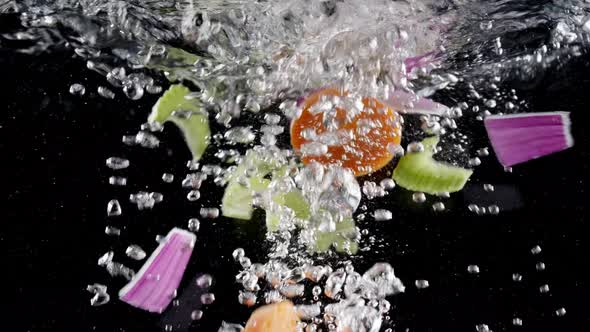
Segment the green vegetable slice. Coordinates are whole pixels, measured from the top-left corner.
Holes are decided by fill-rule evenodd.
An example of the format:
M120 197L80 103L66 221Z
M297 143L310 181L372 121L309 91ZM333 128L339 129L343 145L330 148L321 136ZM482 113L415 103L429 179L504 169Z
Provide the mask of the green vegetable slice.
M263 190L268 187L270 180L257 177L249 178L250 187L247 188L236 181L233 181L228 184L222 199L222 214L227 217L245 220L251 219L253 210L252 202L254 192Z
M354 255L358 250L358 243L350 238L351 233L356 233L356 227L353 219L349 218L344 220L341 222L336 224L336 230L333 232L318 232L316 235L316 245L314 249L317 252L325 252L329 250L332 245L337 252L349 252Z
M409 153L401 158L393 173L393 178L398 185L409 190L423 192L431 194L437 194L445 192L455 192L462 189L474 171L439 162L433 159L434 149L439 141L438 135L424 139L422 142L425 148L423 152Z
M202 109L199 103L192 100L185 99L185 96L189 94L190 90L183 85L177 84L170 87L160 98L154 106L151 113L148 118L148 122L156 122L163 123L170 121L180 128L183 134L185 140L195 160L199 160L209 144L211 134L209 126L207 114ZM191 115L186 118L182 118L172 115L174 111L189 111Z

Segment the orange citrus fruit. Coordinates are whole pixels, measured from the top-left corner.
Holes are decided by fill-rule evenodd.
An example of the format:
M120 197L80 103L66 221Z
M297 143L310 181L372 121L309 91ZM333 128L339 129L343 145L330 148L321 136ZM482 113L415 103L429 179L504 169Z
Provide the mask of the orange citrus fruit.
M305 164L315 161L325 165L334 164L351 169L356 176L368 174L385 166L394 156L390 148L401 143L401 126L399 115L394 110L372 97L362 97L362 111L352 112L339 106L334 107L331 111L327 107L328 115L325 111L315 112L313 108L331 98L337 97L342 100L349 98L346 93L341 93L338 89L328 88L314 93L304 100L301 115L293 120L291 127L291 143L294 149L300 153ZM313 144L320 144L324 150L305 154L306 146L313 146Z

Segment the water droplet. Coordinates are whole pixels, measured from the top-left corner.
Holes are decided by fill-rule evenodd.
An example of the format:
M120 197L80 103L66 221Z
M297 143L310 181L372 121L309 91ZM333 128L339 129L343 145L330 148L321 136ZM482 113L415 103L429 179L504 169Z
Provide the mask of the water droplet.
M126 251L126 255L131 258L135 260L142 260L146 257L146 253L142 248L137 245L131 245L127 247Z
M100 306L105 304L109 302L110 301L110 297L108 293L107 292L107 287L103 285L99 284L94 284L92 285L88 285L87 287L87 291L94 294L90 301L91 306Z
M476 265L469 265L467 269L468 272L472 274L478 274L480 271L479 267Z
M329 275L326 281L324 290L324 294L330 298L334 299L341 291L345 281L346 277L346 273L343 271L336 271Z
M285 284L287 285L283 285L279 288L279 292L284 296L288 298L298 297L303 295L305 290L304 285L300 284Z
M99 86L97 89L97 93L102 97L108 99L114 99L115 97L115 93L103 86Z
M490 205L489 207L488 205L488 210L490 214L494 215L498 215L500 211L500 208L496 205Z
M200 197L200 191L198 190L192 190L188 192L186 198L187 196L187 200L192 201L197 201Z
M241 257L239 260L240 265L244 268L249 268L251 265L251 260L247 257Z
M235 261L239 261L241 258L245 256L245 252L243 248L237 248L232 252L232 256Z
M199 231L200 227L200 221L196 218L190 218L188 221L188 227L187 227L190 231L195 233Z
M437 212L440 212L445 210L445 206L444 203L440 202L437 202L432 205L433 210Z
M208 288L212 285L213 279L211 275L207 274L204 274L197 278L196 282L197 286L204 289L204 288Z
M201 295L200 300L202 304L207 305L211 304L215 301L215 297L213 293L206 293Z
M557 309L555 312L556 315L560 317L565 315L566 313L566 309L562 307L562 308Z
M173 182L174 178L174 175L170 173L163 173L162 177L162 181L166 183L170 183Z
M106 160L106 166L112 169L117 170L128 168L130 164L129 160L123 158L115 157L111 157Z
M478 150L477 151L477 155L480 157L484 157L489 155L489 151L488 148L482 148Z
M85 88L83 85L76 83L74 84L72 84L69 89L70 94L77 96L83 96L85 93Z
M143 97L144 93L144 89L142 85L129 80L128 80L124 82L123 91L124 93L129 99L134 100L138 100Z
M147 85L144 90L150 94L157 94L161 93L162 89L162 87L157 85Z
M480 324L476 326L476 331L479 332L491 332L488 326L489 325L484 324Z
M469 163L468 161L469 166L477 166L481 165L481 160L477 157L476 157L469 159Z
M206 208L204 207L200 209L200 216L203 218L214 219L218 217L219 215L219 209L217 208Z
M99 266L105 266L109 263L112 262L114 256L114 252L113 251L109 251L99 258L97 264Z
M492 184L484 184L483 187L485 191L489 192L493 192L495 188L494 187Z
M480 29L483 30L488 30L492 29L493 25L493 22L489 20L485 20L480 23Z
M412 198L413 201L417 203L422 203L426 201L426 196L424 193L420 192L415 192L417 193L413 193Z
M112 226L106 226L105 230L105 234L111 236L119 236L121 233L120 229L117 228Z
M125 186L127 183L127 179L126 177L116 176L113 176L109 177L109 183L110 185L119 186Z
M415 286L419 289L429 288L429 284L428 280L416 280L415 282Z
M158 147L160 142L158 138L154 135L148 132L144 131L140 131L136 134L135 139L135 143L140 146L146 148L156 148Z
M380 185L383 189L388 190L394 189L396 185L393 179L389 178L385 178L380 181Z
M203 311L199 310L193 310L191 313L191 319L194 320L200 320L203 316Z
M423 150L425 149L423 144L419 142L413 142L407 145L406 151L409 153L417 153L425 151Z
M363 184L362 191L369 200L374 198L377 197L381 197L385 196L386 193L383 187L377 185L375 182L371 181L365 181Z
M382 221L391 220L392 218L392 212L388 210L384 209L378 209L374 211L374 219L377 221Z
M256 304L257 298L256 294L252 292L244 292L240 291L238 298L239 303L248 307L252 307Z
M107 205L107 216L118 216L122 214L122 209L118 200L114 199L110 201L109 201Z
M315 296L319 296L322 292L322 287L317 285L312 288L312 294Z
M539 292L542 293L548 293L550 289L548 284L544 284L539 287Z

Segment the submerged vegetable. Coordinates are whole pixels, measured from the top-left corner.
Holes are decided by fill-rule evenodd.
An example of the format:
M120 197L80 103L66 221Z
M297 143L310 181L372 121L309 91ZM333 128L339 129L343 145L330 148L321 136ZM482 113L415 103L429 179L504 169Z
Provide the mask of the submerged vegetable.
M331 232L316 232L316 247L313 249L317 252L326 252L333 246L336 251L342 253L349 252L354 255L358 250L358 244L356 241L357 232L358 232L353 219L349 218L337 223L335 231Z
M180 128L184 136L186 142L193 156L193 159L198 160L203 154L209 143L211 134L209 126L207 113L203 110L198 102L193 100L187 100L185 97L190 93L189 89L182 85L172 85L160 98L154 106L148 120L150 122L164 123L170 121Z
M549 112L545 113L519 114L487 116L485 120L485 126L493 148L499 161L503 166L508 167L557 152L561 151L573 146L573 139L571 134L569 113L565 112Z
M313 161L326 165L337 164L352 170L356 176L367 174L377 170L386 165L395 156L388 149L388 145L399 145L401 138L401 125L399 121L399 115L392 109L373 98L367 97L358 100L354 100L338 90L331 88L327 88L314 93L305 99L301 115L293 120L291 127L291 143L294 149L301 153L303 162L307 164Z
M119 296L121 300L135 307L151 312L162 313L173 299L177 290L187 265L192 253L196 238L195 234L174 227L168 234L164 240L152 254L129 284L128 284L119 291Z
M455 192L462 189L472 173L472 170L465 169L436 161L432 157L439 139L436 135L423 140L424 151L408 153L401 158L393 173L393 178L399 186L410 190L432 194L436 194L446 192Z
M254 311L249 319L243 332L296 332L298 323L300 321L293 304L288 301L283 301L285 302L276 303L263 306Z

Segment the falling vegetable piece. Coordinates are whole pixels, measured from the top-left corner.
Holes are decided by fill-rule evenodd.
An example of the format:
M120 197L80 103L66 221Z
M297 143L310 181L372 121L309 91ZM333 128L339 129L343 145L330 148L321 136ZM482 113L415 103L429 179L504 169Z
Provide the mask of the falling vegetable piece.
M170 82L174 82L184 80L192 81L197 83L194 79L194 73L190 70L194 68L194 64L203 58L199 56L188 52L182 49L173 47L166 47L166 53L162 56L151 56L145 66L148 68L158 70L164 73L166 77Z
M268 187L270 180L259 177L252 177L247 180L249 184L247 187L235 181L231 181L228 185L224 193L222 200L222 216L238 219L247 220L251 219L253 210L252 204L253 196L256 191L261 191Z
M342 253L349 253L354 255L358 250L358 244L355 238L358 232L353 219L349 218L337 223L335 231L331 232L316 232L316 241L314 251L317 252L326 252L333 246L336 251Z
M135 307L151 312L162 313L174 298L188 262L191 256L196 239L195 234L177 228L173 228L131 281L119 291L119 296L121 300Z
M245 157L229 178L228 185L225 190L221 207L223 216L245 220L251 219L253 208L253 193L261 191L267 188L271 181L264 177L271 173L280 172L281 166L280 162L276 161L272 161L266 157L264 152L252 149L247 152ZM249 174L248 169L253 169L253 174Z
M432 157L436 146L439 140L438 136L433 136L423 140L424 151L408 153L401 158L393 173L393 178L397 184L405 189L432 194L437 194L445 192L455 192L462 189L472 173L472 170L465 169L436 161Z
M508 167L573 147L574 142L571 133L571 124L568 112L548 112L546 113L536 113L489 116L485 118L485 126L492 146L498 159L503 166Z
M275 203L279 205L284 206L290 209L294 212L296 218L302 219L306 220L310 218L310 207L309 205L303 196L300 190L294 189L286 193L276 195L272 198ZM266 212L266 225L268 231L274 231L278 230L280 222L280 214L274 213L268 210Z
M182 85L172 85L160 98L154 106L149 116L148 121L162 123L169 121L179 127L192 154L194 160L199 160L209 143L211 134L209 126L207 113L203 110L198 102L194 100L187 100L185 97L190 93L189 89Z
M367 174L377 170L386 165L394 156L392 152L387 149L388 145L399 145L401 138L401 125L399 121L399 115L392 109L373 98L366 97L359 101L348 100L349 105L355 104L355 110L349 109L345 110L337 105L335 108L330 107L324 112L315 112L315 108L322 108L324 101L336 98L343 100L352 99L346 94L332 88L327 88L312 94L304 100L301 115L293 120L291 127L291 143L294 149L301 153L303 162L307 164L313 161L326 165L337 164L352 170L356 176ZM316 138L311 138L306 134L311 131ZM336 127L327 129L326 125ZM318 150L314 152L305 151Z
M298 331L297 327L300 320L293 304L288 301L278 303L270 304L261 307L254 311L250 317L243 332L294 332Z

